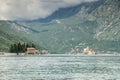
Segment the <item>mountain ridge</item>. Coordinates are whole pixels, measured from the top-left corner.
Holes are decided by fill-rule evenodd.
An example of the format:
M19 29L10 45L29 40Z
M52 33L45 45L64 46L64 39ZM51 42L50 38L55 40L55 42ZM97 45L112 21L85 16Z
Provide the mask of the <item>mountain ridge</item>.
M56 11L51 15L45 18L41 19L39 19L31 21L32 22L36 21L35 22L37 21L38 22L46 22L44 23L49 22L55 19L61 19L68 18L76 14L80 11L83 6L87 7L85 8L89 7L89 10L88 8L87 13L91 13L93 11L107 0L97 0L99 1L95 1L90 3L91 2L82 3L76 6L69 7L65 8L61 8ZM92 6L93 5L95 6Z

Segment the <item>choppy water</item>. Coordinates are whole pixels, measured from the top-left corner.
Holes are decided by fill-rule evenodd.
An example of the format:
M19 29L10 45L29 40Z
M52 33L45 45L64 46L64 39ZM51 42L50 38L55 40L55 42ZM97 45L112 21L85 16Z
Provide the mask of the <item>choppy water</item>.
M31 56L23 57L0 57L0 80L120 80L120 56L86 56L62 55L57 55L49 54L51 55L46 55L30 57Z

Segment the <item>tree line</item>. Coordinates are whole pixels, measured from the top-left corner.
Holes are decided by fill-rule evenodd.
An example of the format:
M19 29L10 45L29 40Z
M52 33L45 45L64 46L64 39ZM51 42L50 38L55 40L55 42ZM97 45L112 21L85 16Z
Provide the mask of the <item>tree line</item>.
M12 53L19 53L26 52L28 47L31 47L36 48L35 44L31 43L33 44L23 43L22 43L18 42L20 43L15 43L10 45L10 47L9 51Z

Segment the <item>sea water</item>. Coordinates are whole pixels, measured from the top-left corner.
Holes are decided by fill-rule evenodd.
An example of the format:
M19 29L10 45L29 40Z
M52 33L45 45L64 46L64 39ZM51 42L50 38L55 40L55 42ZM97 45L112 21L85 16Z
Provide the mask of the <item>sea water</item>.
M56 54L50 54L48 55L30 56L1 56L0 59L0 80L120 80L120 56L116 55L95 55L80 55Z

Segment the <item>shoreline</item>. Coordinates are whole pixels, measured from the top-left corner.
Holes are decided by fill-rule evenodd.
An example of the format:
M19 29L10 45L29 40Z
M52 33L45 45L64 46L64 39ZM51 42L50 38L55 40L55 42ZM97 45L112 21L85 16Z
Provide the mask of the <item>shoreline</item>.
M107 54L107 53L105 54L101 53L103 54L98 53L100 54L96 54L92 55L94 54L90 55L84 54L83 53L77 54L44 54L34 55L36 54L32 55L34 54L28 55L25 54L27 53L19 53L19 55L16 54L18 53L10 53L4 52L0 52L0 57L40 57L38 56L43 57L66 57L64 56L73 57L107 57L114 56L118 57L116 56L120 57L120 54L118 53L116 54L112 53L114 54L110 53L112 54Z
M69 56L67 57L72 56L77 56L75 57L79 56L77 57L82 56L120 56L120 53L114 52L106 52L106 53L101 51L97 51L99 52L96 52L96 54L85 54L81 52L82 53L72 54L66 54L68 53L60 54L51 54L53 53L49 54L51 53L47 54L27 54L26 52L24 53L16 53L4 52L0 52L0 56L44 56L42 57L47 56L45 57L49 56L47 57L52 56L54 57L55 55L56 57L59 56L57 57L62 56L60 57L65 56Z

